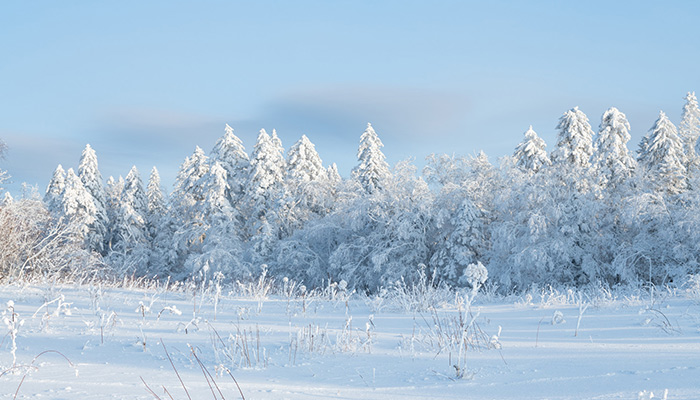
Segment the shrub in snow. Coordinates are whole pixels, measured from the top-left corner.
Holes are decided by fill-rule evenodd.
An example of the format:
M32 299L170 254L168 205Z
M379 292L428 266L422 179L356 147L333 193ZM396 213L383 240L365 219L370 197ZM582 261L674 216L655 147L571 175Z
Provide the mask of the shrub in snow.
M426 311L449 301L453 296L453 292L443 284L436 282L434 273L432 278L428 278L425 264L419 264L418 278L412 283L408 283L402 278L391 286L387 294L391 304L404 311Z
M471 287L474 292L478 291L480 287L484 284L488 277L488 271L480 261L475 264L470 264L464 269L463 274L459 282L462 283L468 283Z

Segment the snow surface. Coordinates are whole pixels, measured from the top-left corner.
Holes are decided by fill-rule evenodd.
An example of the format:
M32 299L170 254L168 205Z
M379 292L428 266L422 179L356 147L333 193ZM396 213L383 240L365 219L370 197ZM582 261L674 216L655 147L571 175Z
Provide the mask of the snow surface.
M0 287L0 308L8 319L7 301L14 301L14 309L24 323L17 328L17 365L26 366L42 351L55 350L36 359L32 368L19 367L0 376L0 399L12 399L19 386L18 398L45 399L155 399L145 388L142 378L159 397L181 399L187 397L166 354L164 346L193 399L223 398L213 396L204 374L192 354L192 347L227 399L241 398L235 384L222 367L229 368L247 399L495 399L637 399L641 391L653 392L660 399L667 388L669 399L700 399L700 304L679 292L587 300L572 293L543 292L542 297L477 300L470 313L462 313L470 332L478 332L462 363L455 348L440 343L460 314L454 303L436 305L436 309L420 312L401 311L387 303L380 308L382 298L368 299L359 296L295 297L273 296L259 300L223 294L215 306L216 292L197 292L41 285ZM12 338L5 323L0 325L0 372L12 366ZM462 364L463 378L459 379L453 364Z

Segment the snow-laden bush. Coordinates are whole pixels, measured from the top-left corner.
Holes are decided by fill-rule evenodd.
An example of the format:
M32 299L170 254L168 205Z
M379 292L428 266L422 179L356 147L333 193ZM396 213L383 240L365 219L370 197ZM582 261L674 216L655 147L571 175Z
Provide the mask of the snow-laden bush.
M476 264L472 263L470 264L464 269L463 274L460 278L460 284L468 283L472 289L473 292L475 293L481 288L488 278L488 272L485 266L479 261Z

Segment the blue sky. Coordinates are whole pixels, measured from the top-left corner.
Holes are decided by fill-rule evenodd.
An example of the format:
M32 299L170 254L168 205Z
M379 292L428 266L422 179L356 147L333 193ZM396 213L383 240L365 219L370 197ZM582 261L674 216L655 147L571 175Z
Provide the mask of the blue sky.
M230 1L6 2L0 8L0 137L11 147L0 168L9 170L15 183L7 187L15 193L23 180L44 190L56 165L75 167L86 142L96 149L103 176L125 174L136 164L145 180L152 165L157 166L169 191L179 164L198 145L208 152L228 122L250 151L259 130L276 128L286 149L304 133L314 142L325 163L336 162L345 177L355 164L358 140L367 122L372 122L383 141L389 163L413 156L419 166L428 153L473 154L482 149L494 160L512 152L530 123L551 148L555 145L557 119L565 110L578 105L589 117L596 130L603 110L614 105L627 114L632 126L632 149L663 109L677 124L686 91L700 91L700 2L590 1L580 2L506 1L352 1Z

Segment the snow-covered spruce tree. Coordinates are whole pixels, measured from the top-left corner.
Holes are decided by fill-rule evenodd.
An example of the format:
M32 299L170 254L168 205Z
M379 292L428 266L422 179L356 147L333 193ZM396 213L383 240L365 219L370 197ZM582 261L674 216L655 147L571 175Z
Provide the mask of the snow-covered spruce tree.
M284 192L285 162L280 140L274 131L272 138L262 129L259 134L251 158L249 177L245 196L246 214L248 222L245 227L247 231L246 238L251 238L258 234L263 234L262 228L267 224L275 237L279 237L277 215L279 202Z
M686 169L683 164L685 158L683 150L683 143L677 132L676 128L662 110L658 118L643 140L638 157L638 161L642 174L642 179L650 185L653 190L672 195L680 193L687 188Z
M630 126L624 113L620 112L617 108L611 107L602 115L599 131L596 142L596 151L593 157L593 164L599 183L604 191L607 189L613 190L620 185L624 184L632 175L636 167L636 160L630 155L627 144L631 138L629 132Z
M146 229L146 216L148 212L148 201L139 170L133 165L125 179L121 197L122 209L128 211L125 215L129 216L131 224L138 232L137 234L148 237L148 233Z
M63 211L61 201L61 197L65 187L66 172L60 163L56 168L46 190L43 201L48 211L55 217L60 218Z
M340 185L342 181L342 178L338 171L338 169L336 163L332 163L327 169L327 174L328 180L334 188Z
M197 184L201 191L203 197L203 201L199 202L195 211L195 215L202 221L202 226L208 228L219 224L223 222L232 222L235 218L235 210L228 200L228 195L229 189L228 185L227 172L218 161L214 161L211 165L207 173L202 176Z
M317 218L326 214L326 200L328 189L328 175L314 146L304 134L288 151L287 162L285 193L282 201L280 214L282 226L283 236L287 236L300 227L311 218Z
M551 156L552 162L560 167L587 169L590 165L590 160L593 153L593 137L594 133L585 114L576 107L565 112L560 119L557 128L559 130L556 148L552 151Z
M186 231L190 230L191 226L195 221L200 219L197 214L201 207L200 203L204 201L205 195L203 192L202 179L208 172L210 168L209 160L201 148L197 146L191 156L186 158L181 166L176 179L172 197L171 210L175 218L179 220L179 232L178 236L182 236ZM196 239L185 234L185 242L190 243Z
M357 156L359 164L352 171L354 177L360 184L366 193L372 193L376 190L382 190L385 181L390 177L389 167L381 150L383 144L370 123L368 123L367 128L361 136Z
M173 193L174 200L187 208L191 208L194 202L203 201L204 197L198 184L200 180L208 171L210 166L209 159L201 148L197 146L191 156L186 158L181 166L175 181L175 187Z
M92 198L94 203L94 219L90 227L90 231L86 239L88 248L104 255L106 254L107 250L106 246L109 221L107 216L105 194L102 177L99 171L96 153L88 143L82 153L78 168L78 174L85 188Z
M205 197L201 184L201 179L209 170L210 165L207 157L200 147L196 147L192 155L186 158L181 166L177 175L166 216L162 220L160 228L153 240L153 253L151 259L151 269L153 273L170 275L177 278L184 278L187 274L184 264L191 251L198 252L204 238L200 234L201 217L198 212Z
M516 161L516 165L520 168L531 173L535 173L544 166L550 165L551 161L546 151L546 146L545 141L538 136L531 126L524 134L524 139L516 148L513 156Z
M233 129L226 123L224 135L217 141L210 154L210 159L217 162L223 167L227 174L228 190L228 197L230 202L233 207L237 208L244 194L248 179L250 162L248 155L241 140L235 134Z
M502 178L500 173L491 163L485 152L479 151L476 156L470 156L467 160L468 173L467 175L468 179L462 185L466 190L468 196L484 213L485 220L490 221L496 195L502 190Z
M105 190L106 208L108 219L111 223L108 227L107 240L107 252L111 251L112 247L112 243L115 236L115 222L121 210L121 195L124 185L124 178L120 175L116 181L111 175L107 180Z
M598 279L603 272L604 265L596 260L595 245L595 237L598 231L598 209L600 205L595 194L590 160L593 153L593 132L585 114L576 107L564 113L557 127L559 131L557 145L551 155L553 164L551 168L547 168L549 177L546 181L545 192L548 197L545 201L550 205L544 212L548 233L541 244L549 253L554 268L549 279L567 284L581 284Z
M306 183L319 180L326 172L322 164L321 158L316 151L313 143L304 135L291 147L288 152L287 163L287 175L289 179L294 180L296 185L300 186Z
M120 198L120 208L113 225L112 251L109 256L109 262L119 271L123 274L133 274L142 275L146 272L150 254L150 237L147 226L148 205L146 195L138 169L134 165L125 178Z
M164 193L161 185L161 181L159 173L156 167L154 166L151 171L148 184L146 189L147 207L147 224L149 235L152 239L155 237L158 230L167 211L167 207Z
M193 214L198 222L191 225L194 233L189 235L202 238L201 246L193 246L190 251L185 262L185 270L189 276L193 276L199 279L211 279L214 273L223 273L228 280L240 279L249 275L249 271L246 265L242 262L241 252L241 245L236 230L236 212L230 203L228 182L226 170L222 167L218 161L214 161L207 172L200 179L197 185L201 190L204 200L195 204L197 208Z
M339 172L336 164L332 163L326 170L326 196L324 200L323 208L326 214L331 213L335 208L339 194L343 185L343 180Z
M95 224L96 213L95 203L92 196L87 190L80 179L74 172L71 167L66 174L65 188L61 197L63 212L71 229L77 236L87 249L92 249L91 245L94 244L91 227Z
M683 108L681 121L678 128L678 132L684 146L685 161L684 164L689 175L697 175L700 164L697 153L697 149L698 137L700 137L700 111L695 92L688 92L685 98L686 102Z
M630 139L630 126L624 114L612 106L611 108L605 111L601 119L600 127L596 142L596 150L593 156L593 164L594 178L598 186L598 191L596 201L599 207L596 215L597 225L597 235L592 236L591 250L599 265L604 267L598 269L598 279L605 280L610 284L618 283L618 276L611 268L622 247L626 246L626 237L629 229L623 222L624 207L628 204L627 199L632 195L635 182L633 178L637 165L636 161L630 154L627 144Z

